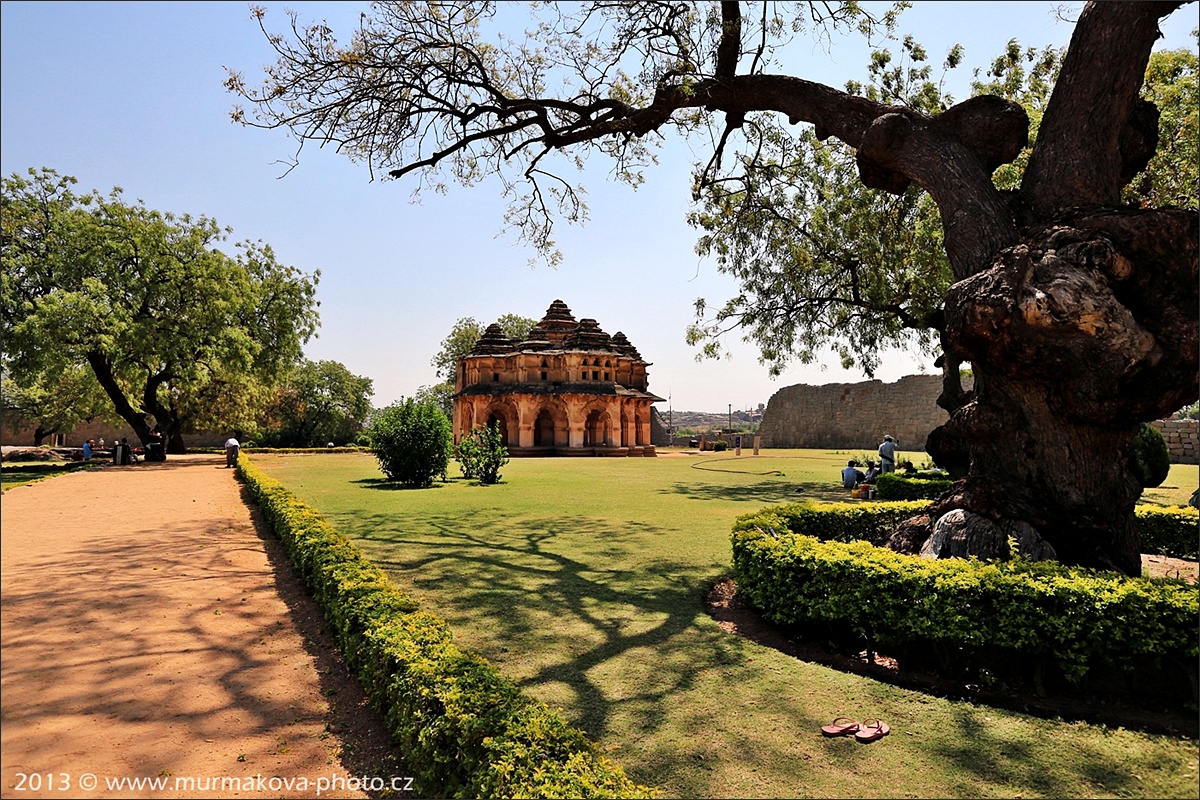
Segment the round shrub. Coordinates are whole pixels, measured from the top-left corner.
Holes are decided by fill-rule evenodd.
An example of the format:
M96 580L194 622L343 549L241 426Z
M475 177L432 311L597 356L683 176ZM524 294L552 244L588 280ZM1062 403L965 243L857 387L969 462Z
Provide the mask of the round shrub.
M729 445L726 441L722 440L716 440L713 445L713 452L722 452L727 450Z
M368 431L370 447L387 479L411 486L424 488L432 485L434 478L439 475L445 478L452 450L452 426L447 416L434 401L428 399L419 401L409 398L395 403L383 410Z
M1151 488L1159 486L1167 477L1170 467L1170 455L1165 439L1159 431L1147 423L1141 423L1131 446L1130 457L1130 469L1143 488Z
M498 424L485 428L475 428L463 437L456 450L464 478L469 480L476 479L483 485L496 484L500 478L500 468L509 462L509 454Z

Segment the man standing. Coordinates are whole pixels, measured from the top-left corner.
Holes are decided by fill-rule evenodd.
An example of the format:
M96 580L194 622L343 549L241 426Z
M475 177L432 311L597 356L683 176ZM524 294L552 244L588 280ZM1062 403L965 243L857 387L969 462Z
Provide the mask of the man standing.
M236 438L231 437L225 441L226 463L226 468L231 468L235 466L237 461L240 448L240 443Z
M881 469L882 473L892 473L895 469L895 454L898 448L896 443L891 435L885 435L883 443L879 446L878 451L882 462Z

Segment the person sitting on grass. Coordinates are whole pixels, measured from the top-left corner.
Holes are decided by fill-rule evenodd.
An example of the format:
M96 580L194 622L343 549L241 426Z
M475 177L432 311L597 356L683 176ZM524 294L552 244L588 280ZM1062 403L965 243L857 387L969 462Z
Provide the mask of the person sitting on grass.
M864 481L865 477L864 473L856 467L855 461L849 460L846 468L842 469L842 480L844 489L855 489L858 485Z
M872 461L868 461L867 466L868 468L865 476L862 481L862 483L873 485L875 484L880 473L880 469L876 463Z

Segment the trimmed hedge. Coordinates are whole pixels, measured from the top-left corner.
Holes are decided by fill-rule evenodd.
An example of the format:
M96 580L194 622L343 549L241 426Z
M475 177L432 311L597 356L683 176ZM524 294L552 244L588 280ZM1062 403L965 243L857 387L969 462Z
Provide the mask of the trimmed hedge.
M911 501L880 503L816 503L812 501L771 507L738 517L733 526L734 533L758 529L776 533L801 532L823 540L846 542L865 540L878 543L885 539L899 523L920 513L929 504L922 501Z
M881 545L897 524L920 513L929 504L918 500L906 501L855 503L815 503L809 502L771 507L739 517L733 527L734 532L760 527L802 533L826 540L848 542L862 539ZM1138 506L1135 511L1141 536L1143 553L1192 560L1197 560L1200 547L1200 510L1189 506Z
M311 508L249 462L243 450L237 469L272 530L282 541L295 570L323 611L348 665L355 671L374 708L383 715L394 744L401 749L418 793L432 797L655 797L657 790L633 783L620 767L546 705L523 694L482 657L459 649L452 641L449 626L437 616L420 610L417 603L392 585L385 574Z
M952 488L953 481L947 478L927 478L901 475L896 473L883 473L876 478L877 497L882 500L933 500Z
M899 554L863 541L821 541L845 535L841 525L824 518L845 515L835 510L823 515L813 507L783 506L739 518L732 533L733 573L739 589L769 620L782 625L830 623L875 641L908 648L936 647L961 653L967 660L998 652L1015 664L1025 659L1054 665L1069 682L1078 683L1094 665L1113 665L1126 670L1169 659L1193 671L1199 651L1195 624L1200 611L1200 590L1182 581L1141 579L1019 559L1003 562L954 559L935 560ZM874 538L866 528L860 538Z
M1193 560L1197 560L1200 553L1200 510L1189 506L1158 507L1154 506L1140 506L1135 509L1141 541L1141 553Z

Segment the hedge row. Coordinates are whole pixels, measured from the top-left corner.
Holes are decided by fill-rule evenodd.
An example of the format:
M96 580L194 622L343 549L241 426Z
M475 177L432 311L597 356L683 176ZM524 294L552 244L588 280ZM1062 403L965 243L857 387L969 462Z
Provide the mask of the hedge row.
M1135 509L1141 541L1141 553L1160 555L1197 561L1200 549L1200 510L1190 506L1174 506L1168 507L1140 506Z
M882 500L917 500L921 499L932 500L949 490L954 482L948 478L913 477L894 473L882 473L876 479L877 497Z
M402 752L420 795L435 797L654 797L656 790L636 784L577 729L571 727L544 704L525 695L479 655L462 651L452 642L449 627L442 619L419 609L415 601L394 587L383 573L359 549L281 485L253 465L243 453L237 470L274 533L281 539L296 571L321 607L349 666L355 671L374 708L383 715L393 741Z
M901 502L835 503L821 503L805 502L775 506L738 517L733 526L734 533L757 528L774 533L799 532L824 540L846 542L862 540L881 544L899 523L916 515L930 504L923 501L899 501Z
M732 535L734 577L740 590L770 620L780 625L831 623L874 641L907 648L934 646L966 653L1001 652L1013 659L1030 658L1055 665L1069 682L1077 683L1094 664L1112 664L1125 669L1169 658L1193 671L1199 651L1196 632L1200 591L1182 581L1131 578L1021 559L1003 562L951 559L935 560L899 554L863 541L821 541L843 536L843 526L830 519L846 513L814 514L812 507L783 506L739 518Z

